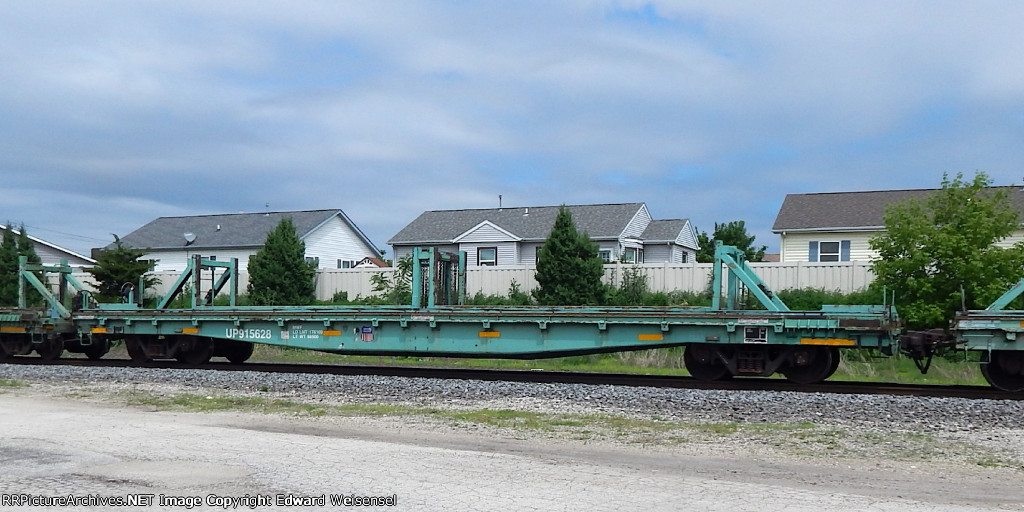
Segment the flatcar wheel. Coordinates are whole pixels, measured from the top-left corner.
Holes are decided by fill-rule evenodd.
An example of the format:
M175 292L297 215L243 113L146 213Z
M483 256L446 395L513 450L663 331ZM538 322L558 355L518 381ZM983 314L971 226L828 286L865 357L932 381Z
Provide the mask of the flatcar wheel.
M85 348L84 352L88 359L93 360L98 360L108 353L110 348L110 342L107 340L94 340L92 344Z
M143 346L136 338L129 338L125 340L125 346L129 356L134 363L141 364L147 363L151 360L147 355Z
M1014 351L994 351L990 354L983 355L981 370L985 378L992 386L1005 391L1016 392L1024 391L1024 352Z
M685 348L684 355L684 363L687 370L693 378L702 381L713 381L722 379L729 375L729 370L722 362L718 356L716 349L702 345L689 345Z
M841 354L839 349L835 347L829 347L829 351L832 357L832 363L829 370L827 374L823 380L831 377L837 370L841 362Z
M211 339L205 338L197 338L184 342L183 341L175 358L180 362L191 365L201 365L209 362L214 352L214 345Z
M55 337L42 342L35 347L35 350L40 357L45 360L50 361L59 359L64 350L63 340L59 338Z
M830 347L810 346L804 347L794 347L790 353L790 359L788 363L781 371L789 381L799 384L812 384L820 382L828 377L833 365L833 353Z
M241 364L248 360L253 355L255 344L246 342L236 341L229 349L225 356L232 364Z

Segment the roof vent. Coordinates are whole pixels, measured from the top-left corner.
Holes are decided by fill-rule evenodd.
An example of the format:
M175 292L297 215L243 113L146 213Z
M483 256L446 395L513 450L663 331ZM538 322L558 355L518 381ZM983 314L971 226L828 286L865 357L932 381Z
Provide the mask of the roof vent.
M526 208L524 208L524 212L523 216L527 216L529 215L529 211L528 207Z
M216 231L220 231L221 229L221 225L219 224L217 225L216 226Z

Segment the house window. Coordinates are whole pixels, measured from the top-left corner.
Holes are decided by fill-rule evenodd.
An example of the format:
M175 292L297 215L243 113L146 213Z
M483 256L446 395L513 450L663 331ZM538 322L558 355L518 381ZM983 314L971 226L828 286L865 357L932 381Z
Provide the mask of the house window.
M850 261L850 240L842 240L840 241L811 241L809 245L809 256L808 261L815 262L831 262Z
M643 249L637 248L626 248L624 252L623 251L622 261L626 263L643 263L644 259L644 254Z
M840 261L840 242L819 242L819 261L824 262L835 262Z
M688 259L689 253L685 251L683 251L681 255L681 263L688 263Z
M611 261L611 250L601 250L599 251L598 252L598 256L606 263L612 262Z
M483 266L497 266L497 251L496 247L481 247L477 249L477 257L478 265Z
M319 268L319 258L313 257L306 257L305 260L307 263L311 263L312 264L317 268Z
M338 267L336 268L346 269L353 268L355 262L350 260L344 260L338 259L340 260L337 260Z

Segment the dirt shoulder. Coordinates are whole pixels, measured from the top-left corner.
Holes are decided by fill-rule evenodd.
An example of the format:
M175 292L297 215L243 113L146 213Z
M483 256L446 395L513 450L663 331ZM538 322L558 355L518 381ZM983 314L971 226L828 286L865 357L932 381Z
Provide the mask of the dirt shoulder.
M611 493L595 503L608 505L622 499L620 494L655 487L666 496L650 496L652 509L672 510L671 500L695 500L690 489L698 486L710 505L751 506L751 494L798 511L802 503L815 504L817 510L863 509L890 510L881 504L899 505L901 510L1024 510L1020 484L1024 472L1010 443L1020 448L1023 433L1009 430L941 433L880 432L855 426L706 424L562 412L524 399L517 408L508 403L360 404L326 403L315 397L254 396L183 386L121 386L115 383L31 383L27 387L0 388L1 427L9 434L2 444L7 453L23 445L59 446L59 460L79 460L78 443L59 422L80 425L75 431L90 432L84 462L67 477L71 482L82 475L105 474L105 489L126 491L142 481L142 488L164 493L179 489L225 492L329 492L308 487L313 480L270 478L271 468L283 466L296 475L323 469L338 461L315 447L331 447L347 454L386 450L393 460L375 468L373 461L388 460L372 456L364 468L394 485L375 485L378 493L401 488L409 495L422 496L424 484L442 498L482 477L488 490L480 499L503 495L544 495L549 486L562 481L571 496L578 492ZM24 476L27 470L8 465L0 485L6 492L24 492L40 483ZM241 438L267 448L242 458L222 454ZM557 503L572 511L589 499L566 500L564 491L560 499L540 498L539 509ZM322 485L371 487L366 479L356 477ZM287 457L274 448L283 438L292 446ZM414 461L424 456L430 461L427 474ZM497 498L482 502L497 507L510 502ZM164 461L162 465L132 467L142 461ZM174 474L199 475L191 480L175 480ZM207 432L202 443L195 442L195 431ZM42 450L42 460L54 459L52 451ZM540 480L524 478L523 471L532 471ZM98 470L91 457L107 461ZM434 481L441 474L451 480Z

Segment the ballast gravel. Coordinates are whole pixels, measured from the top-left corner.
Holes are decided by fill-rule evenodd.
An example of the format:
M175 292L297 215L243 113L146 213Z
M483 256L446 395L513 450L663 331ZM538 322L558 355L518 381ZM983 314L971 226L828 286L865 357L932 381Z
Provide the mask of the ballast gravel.
M1024 401L762 391L669 389L599 385L503 382L376 376L352 376L179 369L115 368L0 364L0 378L31 382L40 381L76 386L102 384L122 388L200 393L227 393L238 395L282 398L311 403L387 403L438 407L510 409L550 413L588 414L603 413L681 421L836 425L883 431L947 432L1024 428Z

